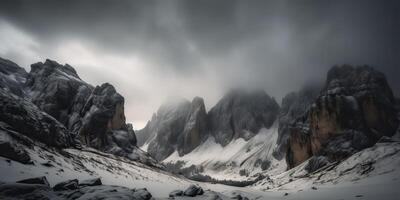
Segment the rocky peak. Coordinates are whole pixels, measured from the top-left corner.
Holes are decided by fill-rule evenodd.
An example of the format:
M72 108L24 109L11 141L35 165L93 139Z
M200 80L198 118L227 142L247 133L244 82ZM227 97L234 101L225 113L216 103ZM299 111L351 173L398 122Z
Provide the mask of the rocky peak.
M26 95L25 94L23 90L23 86L26 80L26 78L28 74L25 70L13 62L5 59L0 58L0 88L1 88L14 94L14 95L21 96L21 97Z
M385 76L381 73L368 66L354 67L347 65L333 67L328 73L327 81L323 90L307 112L296 120L296 125L291 128L290 132L289 144L286 158L288 163L289 168L294 167L314 155L322 155L328 157L330 161L335 161L343 159L355 152L372 145L378 141L382 136L392 136L395 132L399 124L395 107L393 93L387 83Z
M259 90L252 91L238 90L232 90L226 95L210 110L208 120L210 129L217 142L225 146L233 139L238 138L243 138L247 140L257 134L262 127L269 128L276 119L279 111L279 106L275 100L275 99L266 94L265 91Z
M180 156L188 153L198 146L206 139L208 135L207 133L208 129L207 124L207 115L203 99L199 97L195 97L191 103L190 110L186 119L185 128L184 126L182 137L179 138L178 152Z
M158 160L163 160L175 151L177 151L181 156L191 151L203 142L207 133L207 116L203 99L199 97L195 97L191 102L182 98L176 98L167 101L161 105L157 112L142 130L138 131L138 134L142 144L148 143L148 147L147 151Z

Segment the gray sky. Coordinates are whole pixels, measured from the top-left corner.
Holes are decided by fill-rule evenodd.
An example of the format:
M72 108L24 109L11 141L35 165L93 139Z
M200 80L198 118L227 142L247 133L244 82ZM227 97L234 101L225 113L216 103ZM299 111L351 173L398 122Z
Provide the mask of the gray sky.
M127 120L133 123L136 128L141 128L164 100L170 96L182 96L190 99L196 96L203 96L208 110L230 88L237 87L262 88L279 101L288 92L297 90L305 83L323 81L328 69L335 64L370 64L386 74L395 93L400 94L400 3L394 0L380 1L355 0L337 1L320 0L316 1L254 1L195 0L179 1L164 0L154 1L93 1L89 0L75 1L36 1L2 0L0 4L0 56L12 60L29 71L30 64L48 58L74 66L82 79L94 85L110 81L125 98Z

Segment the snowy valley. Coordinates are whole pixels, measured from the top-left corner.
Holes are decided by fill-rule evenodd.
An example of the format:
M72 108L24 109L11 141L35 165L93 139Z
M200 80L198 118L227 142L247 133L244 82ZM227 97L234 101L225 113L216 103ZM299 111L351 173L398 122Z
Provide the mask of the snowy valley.
M131 124L126 123L124 111L124 98L108 83L95 87L81 80L74 68L67 64L63 65L51 60L31 65L30 73L9 60L0 59L0 181L0 199L7 199L169 199L235 199L239 200L276 199L398 199L400 179L400 134L398 114L399 102L394 96L383 74L367 66L335 66L329 71L325 85L316 87L306 87L301 91L288 94L279 104L263 90L245 91L240 89L229 92L213 107L207 110L201 97L196 97L191 101L181 99L163 104L143 129L134 131Z

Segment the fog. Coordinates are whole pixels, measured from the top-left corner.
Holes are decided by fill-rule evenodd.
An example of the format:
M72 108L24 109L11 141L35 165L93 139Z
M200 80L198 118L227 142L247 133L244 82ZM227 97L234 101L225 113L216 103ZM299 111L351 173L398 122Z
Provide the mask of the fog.
M82 79L94 85L106 82L112 83L124 97L127 120L137 128L143 127L164 100L172 96L182 96L190 100L195 96L204 97L207 109L214 105L229 89L237 87L252 88L261 88L279 101L287 93L297 90L306 84L324 81L326 73L333 65L346 63L356 65L368 64L385 73L393 90L399 96L400 86L400 5L397 1L368 1L364 0L342 1L197 1L162 1L31 1L1 1L0 12L0 56L15 62L29 71L30 64L50 58L63 64L68 63L74 67Z

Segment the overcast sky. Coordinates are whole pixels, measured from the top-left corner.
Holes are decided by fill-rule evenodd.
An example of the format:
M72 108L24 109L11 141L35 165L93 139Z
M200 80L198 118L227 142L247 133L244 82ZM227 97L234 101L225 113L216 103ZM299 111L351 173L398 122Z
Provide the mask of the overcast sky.
M390 84L398 95L400 90L400 6L399 1L369 1L365 0L327 1L322 0L314 1L253 1L194 0L180 1L163 0L155 1L92 1L88 0L76 1L51 1L17 0L7 1L1 0L0 5L0 56L15 62L30 71L30 64L48 58L74 66L81 78L93 85L109 82L125 97L127 121L132 122L136 128L141 128L164 100L170 96L182 96L190 99L197 95L203 97L208 110L230 88L237 87L262 88L279 101L287 93L298 89L306 83L324 81L327 70L335 64L370 64L387 75Z

